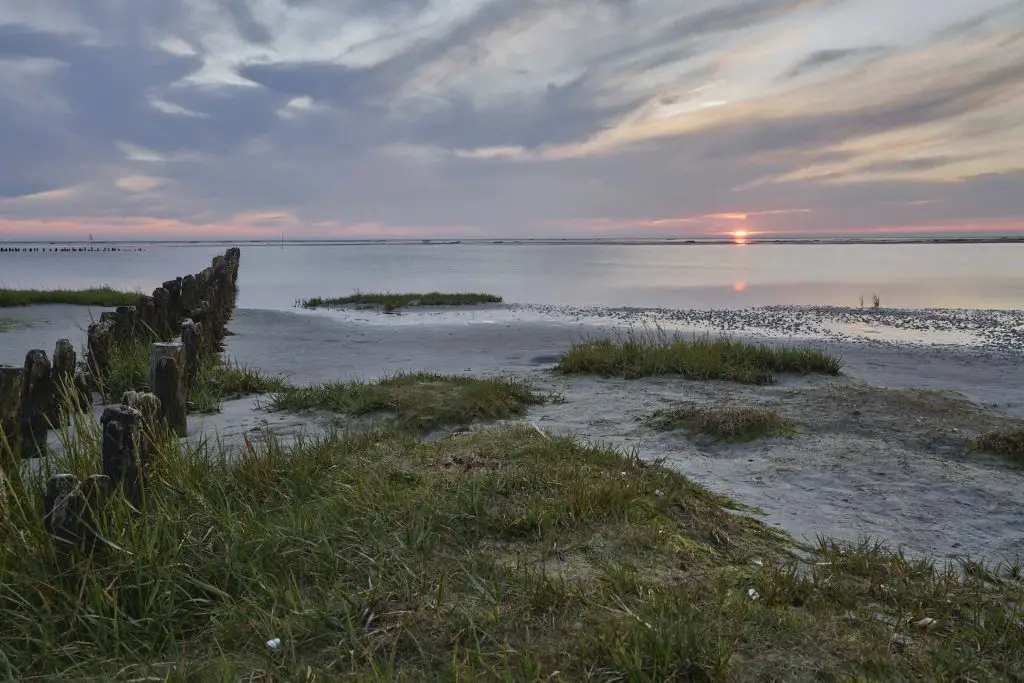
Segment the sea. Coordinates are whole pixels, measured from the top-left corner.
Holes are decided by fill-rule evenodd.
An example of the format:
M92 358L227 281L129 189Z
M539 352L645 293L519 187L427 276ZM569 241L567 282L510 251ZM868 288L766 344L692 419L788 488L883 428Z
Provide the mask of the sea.
M239 308L291 310L298 300L313 297L338 297L358 292L480 291L501 296L508 303L575 306L693 309L739 309L775 305L868 307L876 295L883 307L920 308L1024 309L1024 243L892 243L844 241L837 243L633 242L461 242L283 242L241 243ZM94 249L118 247L119 251L66 251L69 245L53 243L29 245L42 251L0 252L0 287L26 289L110 287L148 292L168 278L199 271L232 243L133 243L94 245Z

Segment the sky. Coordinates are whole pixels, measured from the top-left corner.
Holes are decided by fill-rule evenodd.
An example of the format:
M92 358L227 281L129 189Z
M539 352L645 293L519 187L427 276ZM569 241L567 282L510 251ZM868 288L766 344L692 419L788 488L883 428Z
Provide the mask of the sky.
M0 239L139 238L482 238L624 236L715 236L741 230L765 235L971 231L1024 233L1024 0L1 0L0 5Z

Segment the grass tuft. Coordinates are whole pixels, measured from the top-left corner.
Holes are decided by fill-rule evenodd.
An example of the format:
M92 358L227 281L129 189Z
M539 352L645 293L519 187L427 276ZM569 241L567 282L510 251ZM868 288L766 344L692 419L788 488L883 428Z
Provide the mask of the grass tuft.
M0 679L9 680L140 681L513 680L694 681L779 680L1017 680L1024 666L1023 594L1015 568L970 566L970 572L937 567L869 543L848 546L823 539L802 562L791 553L792 543L758 521L731 512L729 501L664 468L524 427L481 430L428 444L406 431L329 436L290 447L254 443L233 463L218 451L161 443L150 473L146 515L134 517L121 497L110 502L99 526L107 541L95 555L59 565L40 517L42 474L5 478L0 526ZM77 427L53 468L78 474L94 471L101 436L94 422Z
M983 452L1001 456L1024 465L1024 424L998 431L989 432L979 435L974 442L975 448Z
M682 429L692 434L703 434L717 439L738 442L745 442L765 437L792 434L796 427L794 423L768 408L748 406L723 406L688 404L665 411L659 411L650 416L647 422L660 431L670 431Z
M124 305L135 305L138 301L140 294L136 292L119 291L107 286L77 290L58 289L54 290L20 290L0 288L0 308L7 307L20 307L41 304L68 304L111 308Z
M188 399L189 411L197 413L217 413L223 402L251 395L281 391L285 385L284 380L266 375L260 371L247 365L213 356L204 360L197 374L196 381L189 391ZM109 364L105 376L100 380L98 389L105 402L119 401L126 391L150 391L150 345L143 343L126 343L114 348L109 355Z
M502 297L481 293L452 293L430 292L428 293L356 293L347 297L333 298L322 298L318 297L299 300L298 305L305 308L312 308L336 306L348 306L372 308L379 308L389 312L408 307L453 306L463 306L502 302Z
M724 338L696 337L688 339L659 332L656 336L631 333L619 339L607 337L575 343L559 361L555 371L570 374L593 374L606 377L619 376L628 379L671 374L676 374L691 380L728 380L748 384L767 384L775 381L775 373L782 373L839 375L842 367L840 359L818 349L760 345Z
M483 379L465 376L454 376L425 373L401 373L375 382L351 381L319 384L307 387L284 387L272 397L267 408L276 411L322 410L353 416L388 413L395 425L416 430L430 430L445 426L460 426L483 420L502 419L524 414L529 405L542 404L545 400L520 381L501 379Z

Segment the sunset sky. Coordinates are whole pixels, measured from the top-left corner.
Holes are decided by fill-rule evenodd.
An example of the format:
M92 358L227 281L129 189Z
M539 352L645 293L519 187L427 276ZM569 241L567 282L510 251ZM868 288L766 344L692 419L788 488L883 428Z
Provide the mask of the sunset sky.
M0 239L71 238L337 237L710 236L743 230L754 233L1024 232L1024 0L3 0L0 4Z

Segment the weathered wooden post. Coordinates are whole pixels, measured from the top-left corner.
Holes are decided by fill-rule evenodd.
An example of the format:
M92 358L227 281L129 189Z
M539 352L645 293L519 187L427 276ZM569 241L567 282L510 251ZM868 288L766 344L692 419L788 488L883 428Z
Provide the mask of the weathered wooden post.
M200 361L200 345L202 328L200 324L195 322L190 318L186 318L181 325L181 341L184 349L186 384L189 389L194 385L198 373Z
M54 388L53 401L50 417L51 423L54 427L65 422L70 411L78 408L81 404L74 383L74 375L77 363L77 357L74 347L68 339L59 339L56 344L51 374Z
M155 450L165 428L162 421L162 406L158 397L152 393L129 391L123 395L121 403L138 411L141 416L141 425L140 429L147 459Z
M166 308L169 314L167 321L169 328L168 334L171 334L179 325L183 317L181 302L181 294L182 286L180 280L176 279L167 281L162 284L162 288L168 293Z
M12 457L20 445L20 427L22 412L24 368L0 365L0 456ZM13 464L4 461L3 465ZM2 444L6 442L6 449Z
M171 430L179 436L187 436L187 401L188 389L185 370L186 364L184 346L179 342L159 342L152 345L150 364L150 385L161 404L161 416Z
M172 314L169 308L169 293L163 287L159 287L153 290L152 296L154 308L154 314L153 329L158 339L166 339L171 329L171 320Z
M191 313L191 311L198 301L197 292L197 285L195 276L190 274L183 277L181 284L181 305L186 315Z
M141 338L138 322L138 312L136 306L118 306L115 310L113 319L115 330L115 337L119 343L129 343Z
M101 314L101 321L88 325L87 338L87 357L90 370L94 377L101 378L105 375L109 361L109 354L113 346L115 323L111 318L104 319Z
M141 295L136 305L137 317L139 328L139 338L154 337L156 328L156 313L154 301L152 297L145 295Z
M79 365L75 370L73 377L74 386L79 403L79 407L81 411L88 412L92 405L92 392L95 386L95 379L85 366Z
M48 480L44 491L43 508L45 529L59 542L57 549L61 556L76 548L92 553L99 536L96 520L113 489L113 482L105 475L92 475L84 482L80 482L73 474L56 474Z
M54 393L50 362L44 351L36 349L28 352L24 367L24 381L22 397L21 438L22 459L44 457L47 451L47 441L50 424L50 416Z
M103 475L109 478L115 487L121 486L129 503L140 511L145 483L145 469L149 455L141 432L143 416L139 411L131 407L122 405L105 408L100 421L103 435L101 451L102 455Z

